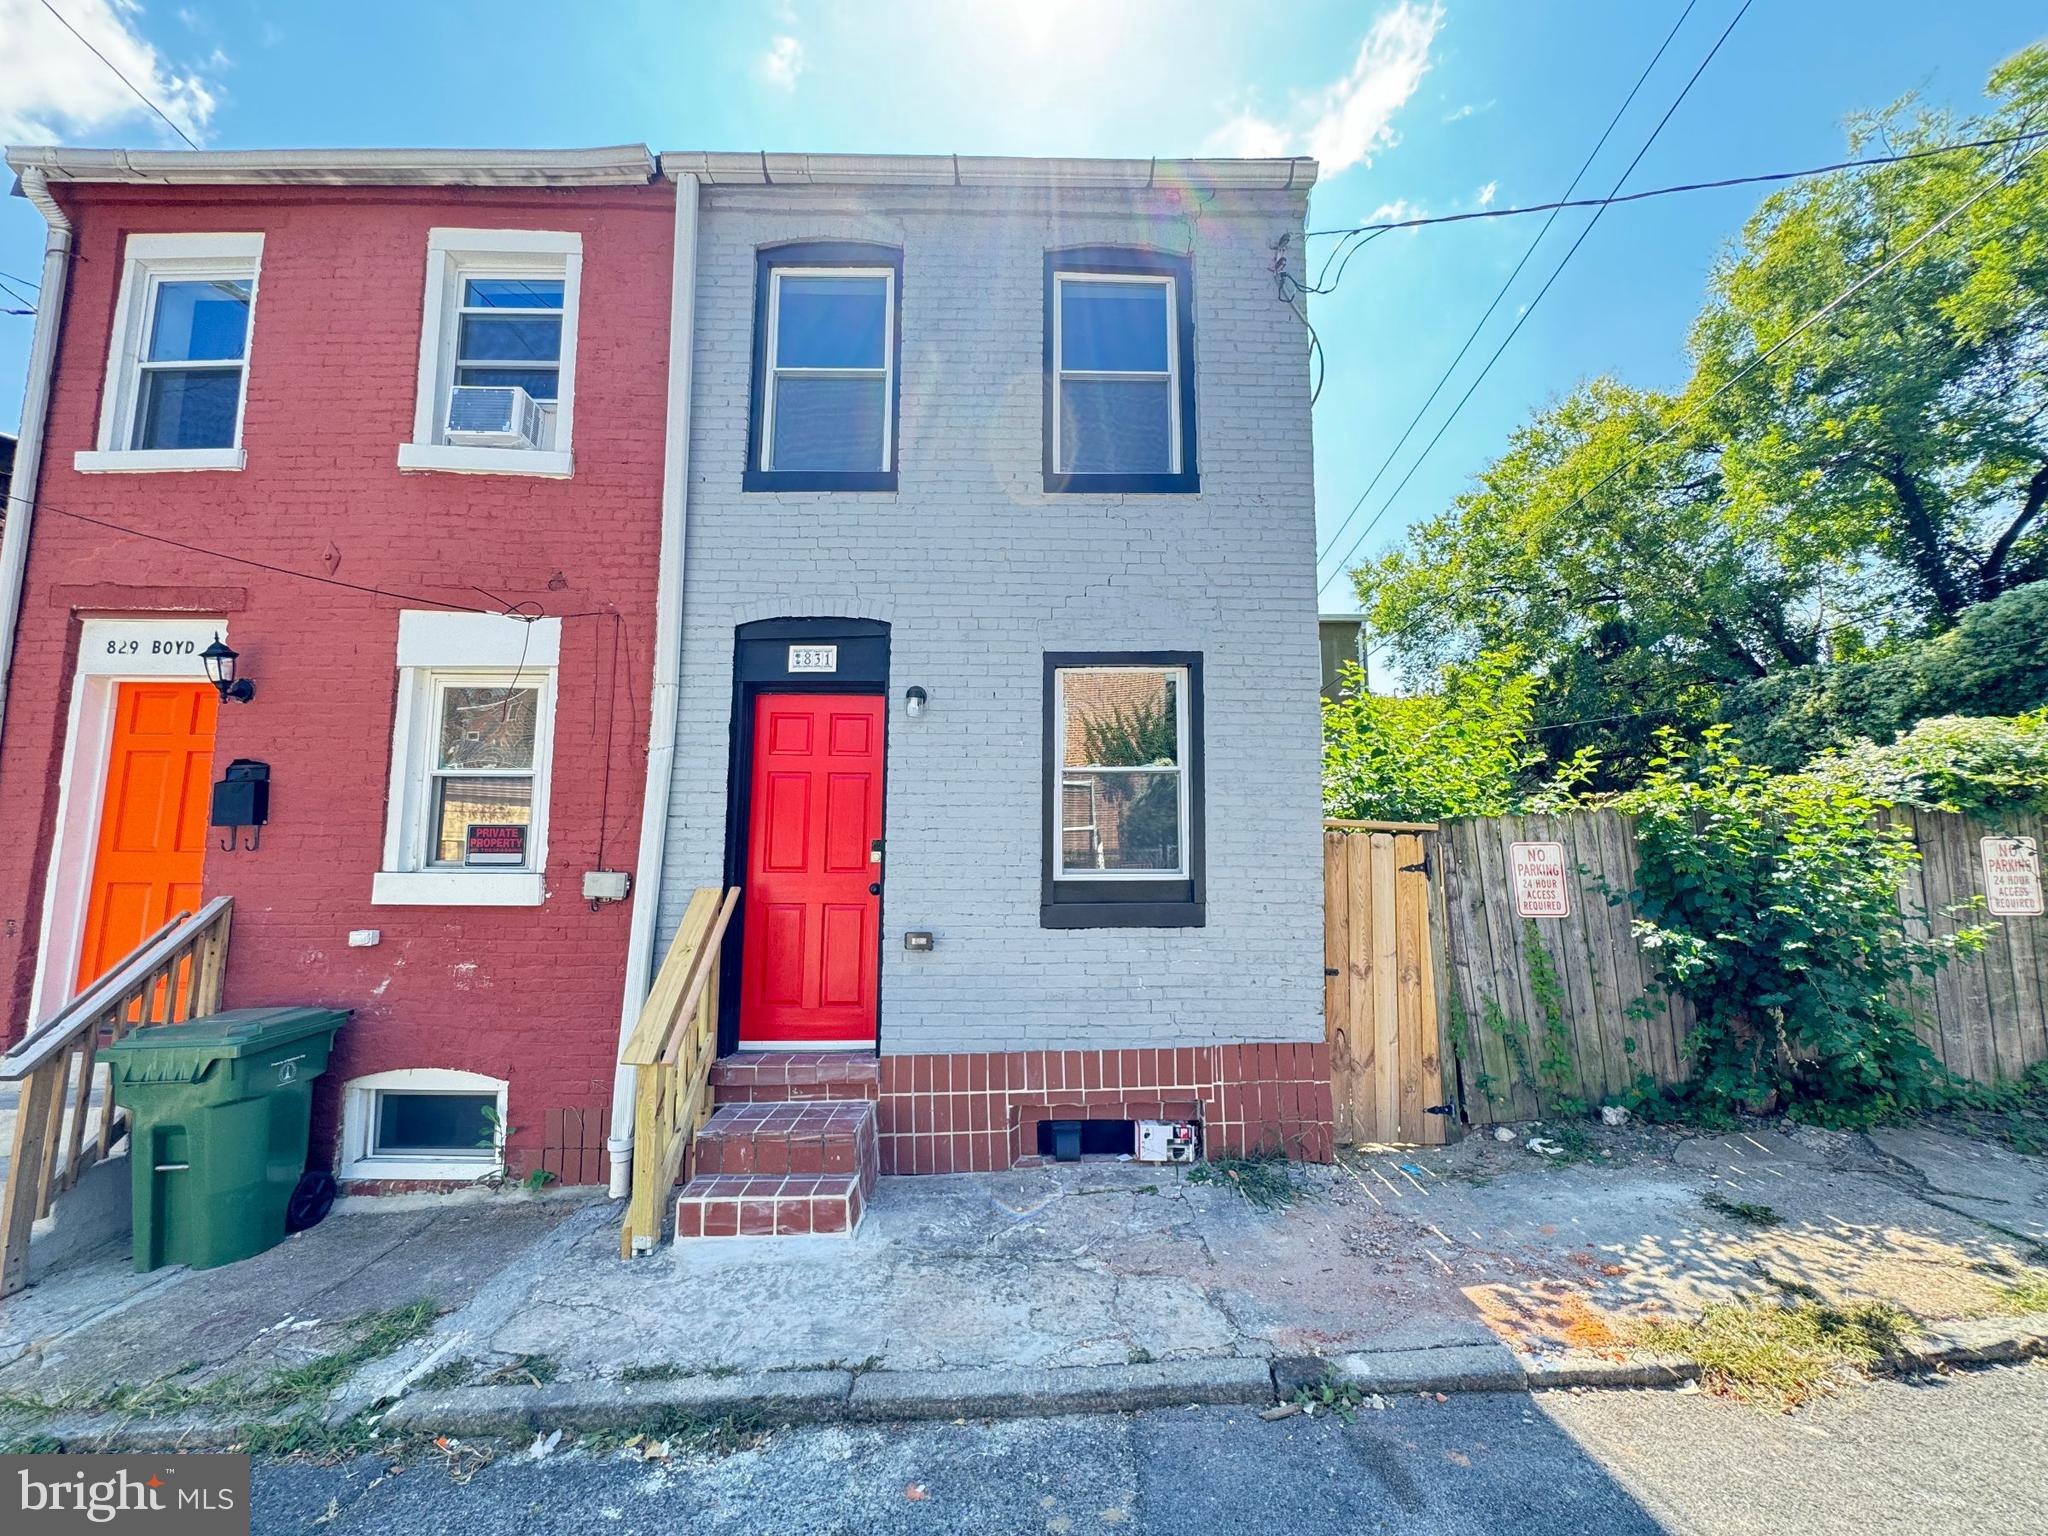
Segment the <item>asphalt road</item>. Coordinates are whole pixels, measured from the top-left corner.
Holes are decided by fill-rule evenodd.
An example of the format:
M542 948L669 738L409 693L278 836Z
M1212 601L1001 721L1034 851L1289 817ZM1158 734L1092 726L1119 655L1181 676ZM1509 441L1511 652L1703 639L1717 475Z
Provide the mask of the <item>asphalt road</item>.
M561 1451L541 1462L507 1451L458 1484L433 1457L393 1475L375 1458L337 1469L285 1464L258 1467L254 1502L256 1531L486 1536L514 1533L773 1532L1173 1533L1430 1532L1600 1533L1676 1532L2033 1533L2048 1528L2048 1469L2039 1427L2048 1407L2048 1366L2029 1365L1867 1388L1793 1416L1768 1415L1705 1397L1661 1392L1404 1399L1349 1424L1325 1418L1263 1422L1244 1408L1015 1422L802 1428L723 1459L651 1464Z

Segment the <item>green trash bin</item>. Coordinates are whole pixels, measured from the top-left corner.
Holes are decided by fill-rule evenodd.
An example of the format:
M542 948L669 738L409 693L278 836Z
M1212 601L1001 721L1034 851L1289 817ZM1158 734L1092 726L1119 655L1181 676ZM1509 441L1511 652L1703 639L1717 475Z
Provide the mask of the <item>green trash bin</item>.
M348 1011L308 1006L229 1010L179 1024L138 1029L99 1053L110 1065L113 1100L129 1113L134 1257L138 1273L177 1263L206 1269L248 1257L277 1244L286 1234L286 1210L307 1162L312 1083L327 1067L334 1032L350 1017Z

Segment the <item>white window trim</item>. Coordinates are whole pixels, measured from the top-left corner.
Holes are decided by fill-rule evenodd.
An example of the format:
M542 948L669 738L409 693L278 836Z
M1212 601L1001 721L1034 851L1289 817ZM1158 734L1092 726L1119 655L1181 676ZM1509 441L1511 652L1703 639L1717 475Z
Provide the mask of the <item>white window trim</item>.
M162 471L241 470L247 462L242 440L248 385L253 366L264 235L257 233L189 234L133 234L126 239L120 287L110 339L96 448L74 454L74 469L83 473L128 473ZM155 289L162 280L229 276L250 283L250 304L237 405L234 445L222 449L144 450L131 448L135 408L139 399L142 352L152 316Z
M349 1081L344 1087L343 1142L337 1177L344 1180L422 1180L471 1182L504 1166L502 1132L507 1112L507 1082L469 1071L435 1068L407 1068L372 1074ZM500 1137L496 1149L479 1148L476 1156L380 1155L373 1150L378 1095L387 1092L420 1093L495 1093Z
M887 473L893 462L896 308L895 269L889 266L778 266L770 268L770 287L764 346L766 357L761 415L760 470L769 473ZM807 378L873 378L879 375L881 381L883 430L880 462L866 467L826 471L791 471L779 468L773 461L774 421L777 379L784 375ZM782 367L779 362L779 306L783 278L882 278L885 295L882 368L852 368Z
M433 228L429 231L413 439L398 446L397 464L403 470L522 475L565 478L573 474L573 430L583 237L575 232ZM456 300L464 277L534 274L560 275L564 283L561 348L552 446L546 449L494 448L451 445L443 441L446 392L453 376L456 345Z
M1065 777L1069 771L1104 772L1163 772L1158 769L1123 770L1067 766L1066 760L1066 728L1065 687L1068 674L1118 672L1171 675L1175 679L1176 731L1179 760L1173 770L1179 777L1178 814L1178 865L1172 869L1110 870L1068 866L1065 861L1063 814L1054 818L1051 855L1055 881L1156 881L1188 879L1191 829L1191 752L1197 749L1190 742L1189 668L1145 664L1123 665L1058 666L1054 671L1054 721L1055 733L1053 771L1060 777L1056 790L1063 808Z
M544 901L556 677L559 661L561 620L551 618L530 622L494 615L405 610L399 615L399 686L395 712L382 868L373 876L371 902L378 905L489 906L538 906ZM522 685L540 688L536 719L533 803L529 834L529 866L522 869L466 869L432 865L427 861L431 796L427 760L439 733L432 712L439 687L446 683L496 685L510 683L516 673Z
M1179 474L1183 464L1178 311L1180 297L1176 278L1171 274L1066 272L1054 271L1053 318L1053 396L1051 426L1053 437L1053 470L1056 475L1085 477L1095 474ZM1140 382L1164 380L1168 387L1169 415L1169 444L1166 464L1155 469L1138 468L1082 471L1065 469L1062 436L1064 381L1068 378ZM1064 364L1062 286L1069 284L1105 284L1116 283L1164 286L1168 295L1165 319L1167 368L1164 372L1067 369Z

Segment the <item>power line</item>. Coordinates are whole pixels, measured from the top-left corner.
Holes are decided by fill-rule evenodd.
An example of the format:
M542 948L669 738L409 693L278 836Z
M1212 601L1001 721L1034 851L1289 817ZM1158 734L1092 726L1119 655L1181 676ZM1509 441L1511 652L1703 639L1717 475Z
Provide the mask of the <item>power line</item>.
M1531 300L1521 310L1510 329L1404 475L1356 537L1332 574L1318 586L1319 594L1340 577L1349 562L1434 449L1596 227L1606 210L1602 205L1592 216ZM1613 185L1609 197L1615 195L1644 158L1755 0L1744 1Z
M1310 231L1304 237L1310 239L1366 233L1383 233L1405 229L1520 216L1560 209L1609 207L1681 194L1797 180L1830 173L1881 167L1983 149L1993 149L2048 137L2048 128L1975 140L1956 142L1919 150L1844 160L1800 169L1767 172L1682 183L1618 195L1465 212Z
M113 73L140 100L181 138L190 149L197 151L201 146L154 101L138 87L61 13L50 0L42 0L43 7Z
M2048 144L2029 151L2012 169L2000 172L1877 267L1848 286L1771 345L1759 352L1705 398L1680 412L1672 422L1634 454L1585 489L1558 514L1564 517L1582 505L1587 498L1641 461L1648 453L1675 434L1679 428L1803 333L1847 303L1854 296L1899 265L1904 260L1963 213L2018 174L2047 148Z
M0 274L0 292L22 304L30 306L28 312L33 313L37 301L21 291Z
M1550 216L1531 241L1417 411L1317 556L1318 567L1327 558L1430 408L1562 212L1563 203L1551 208ZM1698 2L1690 0L1654 53L1565 189L1564 199L1570 198Z
M0 278L26 287L35 291L40 291L40 284L30 279L6 272L0 270Z

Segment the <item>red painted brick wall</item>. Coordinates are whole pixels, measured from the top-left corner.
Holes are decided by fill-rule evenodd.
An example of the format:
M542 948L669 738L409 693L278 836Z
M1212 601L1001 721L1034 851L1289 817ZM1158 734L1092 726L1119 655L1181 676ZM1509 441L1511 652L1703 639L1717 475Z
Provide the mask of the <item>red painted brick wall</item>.
M673 188L651 187L551 191L69 188L60 193L79 231L0 763L0 974L9 1037L24 1029L54 827L64 724L81 617L176 610L227 613L256 701L221 708L215 768L248 756L273 765L272 815L258 852L208 852L205 890L236 897L227 1003L320 1003L354 1008L316 1107L316 1158L332 1150L341 1080L403 1065L460 1068L509 1079L515 1172L544 1162L569 1182L600 1180L630 903L590 911L579 895L584 869L633 867L643 778L664 418ZM555 733L546 904L534 909L378 907L368 899L383 848L398 609L422 604L323 585L110 532L61 514L70 511L296 571L466 605L528 600L565 619ZM413 423L428 229L435 226L580 230L584 247L573 480L399 473L394 460ZM71 455L94 444L126 233L255 231L265 234L239 473L77 475ZM353 928L381 928L380 947L348 949Z

